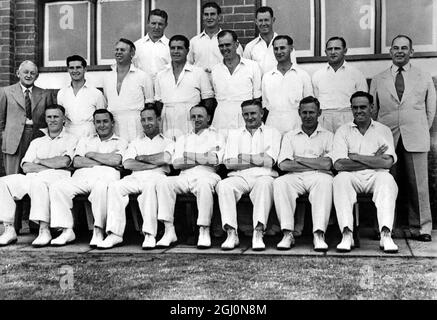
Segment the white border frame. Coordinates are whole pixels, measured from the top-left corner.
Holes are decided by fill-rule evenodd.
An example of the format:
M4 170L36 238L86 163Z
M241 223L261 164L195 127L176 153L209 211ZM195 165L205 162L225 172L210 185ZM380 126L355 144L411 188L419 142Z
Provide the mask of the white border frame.
M199 34L201 31L201 0L196 0L196 5L197 9L196 10L197 14L196 21L197 22L196 29L196 34ZM160 0L151 0L151 6L150 10L153 10L157 8L156 6L156 2ZM176 1L179 3L180 0L174 0L173 0L176 4Z
M111 65L115 63L115 58L109 59L102 59L101 56L102 52L101 41L101 36L102 32L101 27L101 4L107 2L122 2L133 1L131 0L99 0L96 5L97 12L96 19L97 28L96 29L96 51L97 65ZM145 9L145 0L141 0L141 36L145 34L145 22L146 18ZM132 40L136 42L136 39Z
M49 61L49 52L50 48L49 39L49 7L51 6L68 5L86 3L88 6L87 27L88 31L87 38L87 55L85 59L89 65L90 61L91 43L91 3L88 1L60 1L62 2L45 3L44 14L44 21L45 19L44 28L44 50L43 57L44 55L43 61L44 67L56 67L65 65L65 59L61 60L55 60Z
M413 47L416 52L430 52L437 51L437 2L432 0L433 8L433 13L432 32L433 30L432 39L432 44L426 45L414 45L414 38L413 41ZM381 53L389 53L390 47L385 45L387 38L386 9L386 0L382 0L381 21Z
M354 48L348 47L348 55L366 55L370 54L375 55L375 31L376 33L375 25L376 21L375 20L375 11L376 9L375 0L370 0L370 5L373 9L371 13L371 20L372 28L369 30L370 34L370 40L369 47ZM325 0L321 0L321 52L322 56L326 56L325 52L326 36L326 4Z

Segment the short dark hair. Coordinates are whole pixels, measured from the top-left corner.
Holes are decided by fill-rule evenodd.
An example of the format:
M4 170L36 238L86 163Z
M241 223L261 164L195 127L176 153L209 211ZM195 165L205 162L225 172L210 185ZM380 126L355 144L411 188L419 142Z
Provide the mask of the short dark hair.
M93 116L93 120L94 120L96 115L99 114L109 114L110 119L113 123L114 119L114 117L112 113L109 110L105 109L98 109L94 111Z
M405 38L409 41L410 49L412 49L413 43L412 39L408 36L403 34L398 34L400 35L395 36L392 41L391 44L392 47L394 42L394 41L399 38Z
M157 103L145 103L144 107L140 112L140 114L145 111L149 110L154 111L155 114L157 118L161 116L161 109L155 104Z
M317 107L318 110L320 110L320 103L318 99L313 96L307 96L300 100L299 105L299 109L300 109L302 105L307 104L314 103Z
M218 39L223 37L227 35L228 34L230 34L232 37L234 42L238 41L238 37L234 30L225 29L227 30L223 30L218 33L217 38Z
M259 13L266 13L266 12L270 13L270 16L273 17L274 17L273 9L271 7L267 6L262 6L258 8L255 13L255 16L256 18Z
M153 15L162 17L165 21L167 24L168 19L168 15L166 11L159 9L153 9L155 10L151 10L148 15L148 21L150 21L150 17Z
M286 35L279 35L274 38L272 43L273 43L274 46L275 42L275 41L282 40L286 40L288 44L289 45L293 45L293 40L290 36Z
M342 37L336 36L332 36L334 37L330 37L326 42L325 47L326 48L329 42L332 41L337 40L341 41L343 48L344 49L346 49L346 42L344 38Z
M85 68L87 67L87 63L85 59L82 56L78 55L67 56L66 63L67 67L68 67L70 62L75 61L80 61L83 67Z
M207 115L211 116L211 113L209 108L203 104L201 103L200 102L199 104L192 106L189 111L191 112L192 109L197 108L204 108L207 114Z
M241 108L243 108L247 106L254 105L258 106L262 111L263 107L261 101L258 99L249 99L251 100L246 100L241 103Z
M58 104L52 104L50 105L49 105L45 107L45 111L49 110L53 110L57 109L61 111L64 116L65 114L65 108L62 106Z
M217 3L213 2L209 2L205 3L202 7L202 10L201 11L203 15L205 9L208 8L213 8L217 10L217 14L220 15L222 10L221 9L221 8Z
M185 48L188 50L190 45L190 42L188 38L183 35L175 35L171 37L169 41L169 48L171 45L172 41L183 41L184 43Z
M124 38L120 38L116 43L116 44L120 42L124 43L130 46L130 49L135 51L136 49L135 45L134 44L131 40Z
M358 91L353 94L352 95L350 99L350 103L352 103L352 100L357 97L366 97L371 105L372 103L373 105L373 96L370 94L364 91Z

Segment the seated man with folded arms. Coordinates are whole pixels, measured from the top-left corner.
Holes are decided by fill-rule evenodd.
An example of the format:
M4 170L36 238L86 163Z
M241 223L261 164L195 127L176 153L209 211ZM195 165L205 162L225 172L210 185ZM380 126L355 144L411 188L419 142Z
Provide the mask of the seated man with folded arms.
M394 148L392 133L388 127L376 121L372 120L371 115L373 111L373 97L366 92L358 91L353 94L350 99L354 120L341 126L334 135L333 150L331 156L334 167L339 172L333 181L333 197L339 226L343 236L337 250L343 252L349 252L354 246L354 241L352 236L353 226L353 206L357 199L357 193L373 193L372 199L376 206L379 228L381 232L380 247L384 252L393 253L398 252L398 247L391 238L391 232L394 221L395 204L398 190L395 180L389 172L390 167L395 163L397 159Z
M280 169L289 173L274 180L274 198L276 211L283 231L283 238L276 247L280 250L290 249L295 243L292 232L294 228L294 215L296 208L296 199L301 195L309 192L309 200L311 204L314 237L313 242L315 251L325 251L329 248L324 239L324 235L328 225L332 202L332 162L328 155L332 150L333 134L318 123L318 119L321 114L320 103L316 98L309 96L300 101L298 111L302 123L301 128L290 131L284 135L281 145L281 149L278 161Z
M157 182L163 180L170 171L169 165L174 147L174 142L161 134L159 129L161 121L159 108L153 103L147 103L141 112L140 117L144 132L143 137L140 137L130 143L127 150L123 156L123 167L129 170L132 170L132 174L125 177L122 180L111 182L108 188L108 201L107 222L106 231L108 235L104 241L98 244L98 248L103 249L108 249L113 247L122 243L126 224L126 218L125 209L129 202L129 194L139 194L137 199L139 207L143 220L142 230L145 237L142 246L143 249L151 249L155 247L155 239L157 231L157 217L158 203L156 193L156 186Z
M172 243L177 241L177 237L175 231L173 223L174 219L174 212L177 194L192 192L197 198L198 215L197 224L199 228L198 248L209 248L211 245L210 230L210 226L213 213L213 197L216 185L221 179L216 172L217 167L222 161L225 142L224 137L213 128L208 125L211 118L206 107L202 105L196 105L190 109L190 117L193 124L193 130L192 132L179 137L176 141L173 159L173 165L175 169L181 169L180 175L176 176L168 177L157 184L158 208L158 219L164 222L165 228L165 233L156 246L167 247Z
M99 240L103 239L103 236L106 225L107 203L107 189L110 182L120 179L120 173L116 168L120 166L122 156L128 143L114 134L114 119L112 113L105 109L98 109L93 113L94 125L97 133L89 137L84 137L79 140L73 160L73 167L77 169L73 174L71 178L61 180L55 183L50 186L50 197L51 227L63 229L61 235L51 241L51 245L60 246L65 245L75 240L75 235L73 231L74 220L71 210L73 206L73 199L76 195L85 194L89 194L88 198L91 203L92 210L94 218L94 227L93 236L89 246L96 246Z
M69 177L72 173L67 169L73 156L77 141L73 135L66 133L64 128L65 116L65 109L59 105L51 105L46 107L45 112L45 120L48 127L40 130L44 133L43 137L37 138L32 141L21 163L24 174L16 174L5 176L0 178L0 201L1 205L0 216L0 220L4 222L5 231L0 237L0 247L13 243L17 241L17 236L14 226L15 213L16 205L14 200L22 199L27 194L31 197L30 220L39 223L39 235L32 243L33 246L40 247L48 245L52 239L49 227L50 220L49 205L49 185L63 178Z
M227 178L219 182L216 188L218 196L223 229L227 232L227 239L221 246L223 250L231 250L239 245L237 215L236 205L244 193L248 193L253 204L253 227L252 250L264 250L263 233L266 227L269 215L273 202L273 182L278 173L272 169L277 159L280 148L281 134L277 129L262 124L263 110L260 100L247 100L241 104L243 118L246 126L229 131L223 162L230 171Z

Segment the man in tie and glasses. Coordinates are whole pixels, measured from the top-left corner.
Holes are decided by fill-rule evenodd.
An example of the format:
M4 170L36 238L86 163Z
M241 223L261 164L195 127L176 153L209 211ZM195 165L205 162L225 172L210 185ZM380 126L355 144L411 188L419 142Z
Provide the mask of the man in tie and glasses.
M400 161L392 168L392 172L397 180L400 188L408 186L407 195L408 222L412 238L421 241L431 241L432 220L429 197L428 174L428 152L430 148L430 135L429 130L433 123L436 110L436 93L433 81L429 73L420 70L411 64L409 60L413 53L412 41L407 35L398 35L392 41L390 52L393 64L386 70L374 77L371 84L370 92L374 98L378 121L390 127L392 131L397 154ZM406 185L398 182L402 175L407 179Z

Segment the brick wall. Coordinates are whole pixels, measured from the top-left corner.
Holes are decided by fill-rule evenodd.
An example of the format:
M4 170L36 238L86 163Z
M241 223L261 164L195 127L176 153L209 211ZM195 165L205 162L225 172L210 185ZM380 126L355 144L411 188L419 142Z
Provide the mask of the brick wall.
M12 82L14 72L13 61L15 61L15 43L14 36L15 14L15 0L0 0L0 87L8 85Z

